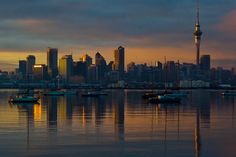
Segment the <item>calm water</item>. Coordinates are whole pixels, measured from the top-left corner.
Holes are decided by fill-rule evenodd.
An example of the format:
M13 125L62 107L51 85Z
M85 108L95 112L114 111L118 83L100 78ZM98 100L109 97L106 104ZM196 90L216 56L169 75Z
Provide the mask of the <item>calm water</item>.
M179 105L151 105L144 102L141 98L143 91L120 90L109 91L109 97L93 98L83 98L79 96L53 97L41 97L40 104L30 105L9 105L6 100L14 91L0 91L0 156L53 156L58 157L62 156L115 157L127 156L142 157L162 156L191 157L197 156L206 157L219 157L223 156L232 157L236 157L236 132L235 105L236 99L232 97L225 98L221 96L219 91L207 91L199 90L193 91L188 100Z

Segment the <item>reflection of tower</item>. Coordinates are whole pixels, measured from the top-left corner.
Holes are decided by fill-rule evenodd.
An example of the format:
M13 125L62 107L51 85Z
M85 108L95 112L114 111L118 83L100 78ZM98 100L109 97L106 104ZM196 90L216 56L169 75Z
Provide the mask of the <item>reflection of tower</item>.
M34 110L33 108L34 104L29 104L31 105L22 105L24 106L20 105L18 106L19 112L19 118L21 121L21 118L26 118L27 134L27 149L29 149L30 145L30 128L32 128L31 125L34 124L34 119L33 121L34 115ZM24 120L25 122L25 119Z
M67 98L66 96L66 107L67 119L73 120L72 119L73 108L72 107L73 101L72 97L68 96Z
M194 35L195 39L196 53L196 65L199 66L200 50L200 45L202 33L200 29L200 25L199 14L199 6L197 6L197 14L196 19L195 30Z
M196 125L194 135L194 143L195 157L199 157L200 155L201 144L200 129L200 122L199 109L197 109L196 114L197 114L196 117Z
M115 105L115 109L114 107L115 111L114 110L115 114L115 132L117 136L118 134L118 139L120 140L124 140L124 117L125 119L124 110L125 110L124 107L124 100L125 96L124 95L124 91L117 91L119 92L115 94L115 99L114 97L115 103L114 101Z
M58 97L57 110L57 119L58 123L57 124L58 126L62 126L67 125L67 127L72 124L72 98L71 96L67 96L65 97Z
M53 128L55 127L56 129L57 123L57 97L50 97L49 100L47 112L48 112L48 116L47 121L48 119L48 124L49 128Z
M103 119L106 111L106 103L103 98L100 98L96 100L95 105L95 122L97 126L101 125Z

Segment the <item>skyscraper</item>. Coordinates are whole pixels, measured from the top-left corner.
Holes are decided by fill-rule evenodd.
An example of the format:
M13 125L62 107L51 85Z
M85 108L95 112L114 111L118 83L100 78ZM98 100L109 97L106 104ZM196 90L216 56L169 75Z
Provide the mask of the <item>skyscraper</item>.
M98 79L97 78L97 70L96 65L93 64L89 66L88 69L88 82L91 83L97 83Z
M35 81L40 81L48 79L47 78L47 72L48 74L47 70L47 66L43 64L36 64L38 65L35 64L33 68L33 76Z
M124 72L125 64L124 66L125 62L125 49L121 46L119 47L114 52L114 70L118 71L119 73L119 79L121 79L121 81L124 77Z
M99 80L97 81L102 81L100 82L104 81L106 70L106 61L102 55L98 52L97 52L95 56L95 63L97 71L96 78Z
M26 75L26 71L27 67L26 69L27 65L27 64L26 60L19 60L19 71L20 77L21 79L25 79Z
M31 55L30 54L27 58L27 64L26 69L27 73L26 71L27 75L27 78L30 80L32 80L33 74L33 68L35 64L35 56Z
M106 64L106 62L103 56L98 52L95 54L95 65Z
M209 71L211 66L211 62L210 55L202 55L200 61L200 66L202 70Z
M86 54L82 56L81 61L88 63L87 64L87 66L90 66L92 63L92 58L88 55Z
M88 69L87 64L86 62L78 61L76 62L74 62L73 65L73 76L79 76L84 78L85 81L87 78Z
M54 48L48 48L47 53L47 63L49 76L52 78L55 78L58 74L58 49Z
M68 82L71 76L72 76L73 62L72 55L66 55L62 57L59 61L59 73L66 82Z
M200 55L200 45L202 33L200 29L200 25L199 14L199 8L197 3L197 14L196 19L195 30L194 35L195 39L196 53L196 65L199 66L200 62L199 63L200 59L199 61Z

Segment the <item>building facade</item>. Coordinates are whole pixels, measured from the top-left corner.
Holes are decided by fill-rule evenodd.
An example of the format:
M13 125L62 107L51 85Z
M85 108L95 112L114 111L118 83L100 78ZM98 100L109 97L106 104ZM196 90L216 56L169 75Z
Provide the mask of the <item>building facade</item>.
M122 80L124 79L125 67L125 47L124 49L121 45L119 48L114 51L114 70L118 71L119 75L119 79Z
M58 74L58 49L54 48L48 48L47 53L47 61L48 71L50 78L56 78L56 77Z
M19 66L18 70L19 68L18 74L19 72L19 78L24 80L26 77L27 63L27 61L25 60L19 60Z
M35 64L33 68L33 77L34 81L40 81L47 80L48 73L47 69L48 69L46 65L42 64Z
M59 61L59 73L63 80L67 82L69 82L70 78L71 77L73 72L72 73L73 65L73 60L72 55L66 55L62 57Z
M30 54L27 58L26 74L26 78L29 80L32 80L33 76L33 68L35 64L35 56L31 55Z

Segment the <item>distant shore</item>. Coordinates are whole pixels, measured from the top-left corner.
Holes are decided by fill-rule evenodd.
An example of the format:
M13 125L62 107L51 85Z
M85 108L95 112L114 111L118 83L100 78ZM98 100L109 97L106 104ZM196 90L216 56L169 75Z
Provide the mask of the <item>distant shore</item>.
M150 90L148 91L155 90L236 90L236 87L228 88L221 88L223 87L219 88L217 87L203 88L165 88L167 89L163 88L131 88L127 87L123 88L115 88L99 87L68 87L66 88L61 88L59 89L72 90ZM22 90L26 89L30 89L34 90L32 89L47 90L55 90L55 88L47 88L33 87L31 86L30 88L22 87L1 87L0 85L0 89L2 90L6 89L5 90L15 89L16 90L20 89Z

